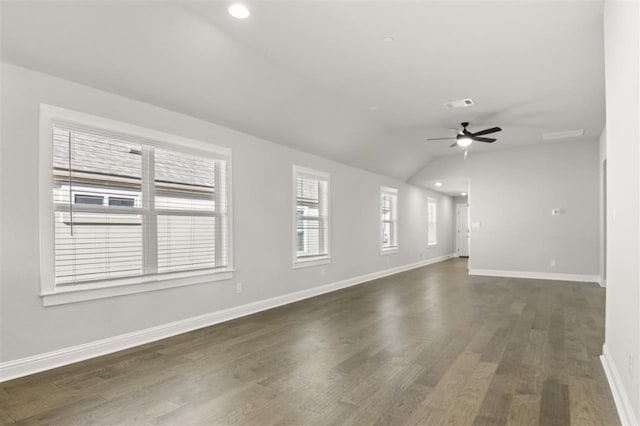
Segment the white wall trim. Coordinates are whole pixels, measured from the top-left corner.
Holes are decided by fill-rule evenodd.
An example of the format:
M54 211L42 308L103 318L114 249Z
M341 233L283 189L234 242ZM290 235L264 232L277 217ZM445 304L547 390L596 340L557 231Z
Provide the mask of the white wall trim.
M567 281L586 282L591 282L600 283L601 278L597 275L587 275L571 274L557 273L535 272L515 271L497 270L475 269L469 269L469 275L488 276L515 278L540 279L549 280Z
M627 394L622 383L619 373L615 365L611 360L612 358L607 346L605 342L603 346L603 353L600 357L601 362L610 387L621 423L624 426L639 426L640 424L633 411L633 409Z
M2 363L0 363L0 382L9 380L96 357L137 346L212 325L309 298L409 270L450 259L455 255L451 254L379 271L324 285L239 306L157 326L100 340L27 357Z

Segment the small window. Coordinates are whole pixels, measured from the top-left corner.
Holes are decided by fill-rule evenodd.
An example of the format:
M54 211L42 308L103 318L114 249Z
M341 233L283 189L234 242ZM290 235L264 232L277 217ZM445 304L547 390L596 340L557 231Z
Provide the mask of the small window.
M437 202L434 198L429 198L427 203L428 207L428 217L427 219L428 227L427 231L428 245L433 246L437 245Z
M108 205L111 206L122 206L133 207L135 202L135 198L117 197L110 196L109 198Z
M381 248L383 253L397 251L398 247L397 228L397 223L398 213L397 211L398 193L397 189L385 187L381 187L380 194L381 224Z
M294 264L301 266L309 266L320 263L327 263L329 259L329 175L325 173L294 166L293 170L295 207L294 212Z
M81 194L75 194L74 197L74 203L77 204L99 205L103 205L104 203L104 196L91 195Z

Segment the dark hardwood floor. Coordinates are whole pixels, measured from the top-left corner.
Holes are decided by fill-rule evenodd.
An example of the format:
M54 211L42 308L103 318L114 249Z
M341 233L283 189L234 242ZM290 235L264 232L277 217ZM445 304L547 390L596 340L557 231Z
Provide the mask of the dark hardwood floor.
M466 259L454 259L117 353L0 384L0 423L75 424L269 425L416 425L619 425L619 419L599 360L603 339L605 291L594 284L467 276Z

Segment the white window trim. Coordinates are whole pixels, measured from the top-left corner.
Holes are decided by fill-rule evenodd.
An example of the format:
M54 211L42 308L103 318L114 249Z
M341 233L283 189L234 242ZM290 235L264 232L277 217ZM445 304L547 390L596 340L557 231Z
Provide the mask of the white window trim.
M39 135L39 217L40 291L43 306L49 306L124 295L231 279L234 271L233 267L232 178L232 149L211 145L203 142L142 127L46 104L40 104ZM51 131L56 121L104 131L110 134L120 134L146 141L153 146L170 149L182 148L192 152L198 152L227 161L227 204L228 266L217 271L184 271L162 274L110 279L62 286L55 286L54 219L54 206L51 188L51 172L53 164Z
M398 220L399 202L398 189L384 186L381 186L379 194L379 209L378 209L380 217L379 227L380 248L381 255L386 255L395 254L399 252ZM388 247L383 247L383 240L384 238L382 230L382 219L381 215L382 207L382 194L384 193L396 196L395 210L396 209L395 213L396 219L393 223L394 227L395 240L396 245Z
M331 219L332 215L331 208L331 187L330 174L312 169L294 165L292 167L292 257L293 269L323 265L331 263ZM327 223L329 231L327 234L327 255L316 256L300 259L297 256L297 176L304 176L309 178L326 180L328 188L327 205L328 216Z
M438 207L438 200L432 197L428 197L427 200L427 248L436 248L438 245L437 227L438 219L438 215L437 211ZM429 208L428 208L430 203L435 204L435 211L436 216L435 225L436 229L435 242L430 242L429 227L430 221L429 212Z

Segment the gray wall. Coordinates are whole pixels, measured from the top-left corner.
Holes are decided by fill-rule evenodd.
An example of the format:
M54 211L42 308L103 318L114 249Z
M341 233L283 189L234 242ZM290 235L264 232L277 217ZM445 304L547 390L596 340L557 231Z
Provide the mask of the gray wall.
M606 98L607 217L607 284L605 354L608 364L616 370L622 383L615 384L627 395L637 420L640 417L640 220L640 109L639 105L640 57L639 32L640 22L638 2L606 1L604 15Z
M429 181L470 178L470 192L469 197L471 208L470 269L563 274L595 275L599 274L598 144L595 139L570 142L559 142L485 153L470 152L467 161L460 155L442 157L431 162L410 181L418 185L426 185ZM562 209L563 213L557 217L550 214L553 208ZM473 228L473 222L481 222L481 228ZM556 259L556 267L550 265L550 259Z
M454 205L457 204L464 204L468 203L468 197L466 196L459 196L457 197L453 197L453 201Z
M7 361L106 338L362 275L453 253L453 209L450 197L298 151L204 121L4 63L2 73L2 192L1 315L2 327L0 361ZM233 148L233 225L236 274L232 280L92 301L43 308L39 297L38 244L38 109L42 102ZM319 266L292 270L292 223L291 176L293 163L331 173L332 243L332 263L324 266L327 275L321 276ZM379 244L379 189L381 185L399 188L399 254L381 256ZM439 200L439 246L427 249L426 227L427 195ZM244 289L239 295L235 293L235 282L242 282Z

